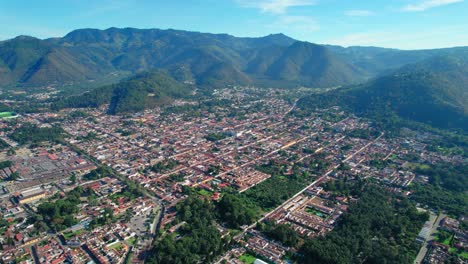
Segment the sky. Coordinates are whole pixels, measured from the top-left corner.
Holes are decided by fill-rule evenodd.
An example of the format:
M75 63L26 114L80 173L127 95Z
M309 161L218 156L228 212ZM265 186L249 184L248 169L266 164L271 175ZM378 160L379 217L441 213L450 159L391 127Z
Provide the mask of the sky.
M60 37L75 29L84 28L92 28L105 29L111 27L122 27L174 29L215 33L226 33L241 37L257 37L275 33L282 33L299 40L322 44L332 44L344 46L374 46L404 49L422 49L461 46L468 46L468 0L0 0L0 40L5 40L20 35L28 35L40 38Z

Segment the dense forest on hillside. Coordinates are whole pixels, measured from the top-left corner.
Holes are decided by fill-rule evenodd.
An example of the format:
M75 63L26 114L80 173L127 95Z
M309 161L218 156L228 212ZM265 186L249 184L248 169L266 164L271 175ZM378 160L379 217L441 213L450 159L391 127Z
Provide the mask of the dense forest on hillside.
M356 204L351 204L349 211L342 216L334 230L322 237L306 241L301 251L303 255L300 261L302 263L340 264L351 263L412 263L419 248L414 243L414 239L419 232L423 224L428 218L427 214L418 213L416 209L407 199L394 195L375 185L370 185L365 188Z
M189 97L191 93L189 87L180 83L174 79L166 71L152 71L139 74L133 77L115 84L97 88L83 94L60 99L51 103L51 109L58 110L64 108L93 108L98 107L104 104L109 104L108 113L113 114L125 112L137 112L148 108L166 104L177 98Z
M431 164L424 167L418 167L415 169L415 173L429 177L429 184L423 184L417 183L409 187L413 192L411 198L418 202L431 208L447 211L451 215L458 217L464 214L468 211L468 197L466 193L468 190L468 179L466 173L468 170L468 165L465 164L453 165L449 163L440 163L436 164Z
M177 80L191 82L203 87L223 87L229 85L245 85L252 84L272 86L310 85L316 87L325 87L353 83L363 79L364 70L358 69L345 59L338 57L325 46L295 40L282 34L277 34L256 38L239 38L225 34L214 34L174 30L120 28L110 28L105 30L89 29L78 29L61 38L55 38L42 40L31 37L23 36L0 42L0 85L32 88L45 87L49 85L85 87L99 83L113 82L130 75L155 69L165 69L171 71Z
M378 78L361 85L347 87L329 92L307 96L298 101L299 108L303 110L339 106L348 111L374 119L385 130L398 128L403 124L402 120L407 120L419 122L439 128L460 129L468 132L468 98L466 90L468 62L466 58L439 57L410 66L406 66L392 74Z

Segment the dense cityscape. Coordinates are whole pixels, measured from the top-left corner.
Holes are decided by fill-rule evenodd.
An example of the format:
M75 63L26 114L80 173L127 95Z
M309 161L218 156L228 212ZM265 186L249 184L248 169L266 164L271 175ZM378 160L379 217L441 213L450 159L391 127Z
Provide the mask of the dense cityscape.
M456 260L467 261L468 237L466 214L466 195L458 193L447 177L442 183L433 172L447 173L455 182L466 173L466 156L456 143L446 147L440 143L448 140L444 134L407 128L397 135L382 129L369 120L358 117L337 106L310 111L306 114L296 103L301 90L272 89L248 87L215 89L208 100L176 100L170 105L123 115L107 115L105 105L99 108L66 109L54 112L25 113L1 117L0 177L1 181L0 225L1 261L7 263L251 263L294 263L311 254L323 263L340 263L339 256L359 262L359 252L379 247L378 238L396 240L385 247L391 247L391 252L380 251L367 257L378 259L384 255L401 264L413 259L427 263L442 263ZM351 231L354 225L363 236L356 238L345 237L340 243L372 244L359 246L353 251L340 251L332 258L313 245L317 243L327 244ZM355 223L353 217L366 213L360 208L372 208Z
M468 264L468 0L388 0L384 1L294 0L205 0L201 1L107 0L80 1L74 0L0 0L0 105L0 264Z

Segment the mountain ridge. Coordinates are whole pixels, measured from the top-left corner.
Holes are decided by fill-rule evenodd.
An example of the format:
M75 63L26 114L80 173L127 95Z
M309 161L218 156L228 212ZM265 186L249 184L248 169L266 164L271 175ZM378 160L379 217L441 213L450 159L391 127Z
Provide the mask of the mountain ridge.
M370 117L383 122L388 122L396 116L404 119L423 123L440 128L462 129L468 132L468 76L468 57L455 57L446 55L434 57L424 61L402 67L391 74L379 77L363 84L345 87L334 91L316 95L305 96L297 104L304 109L310 109L318 106L322 107L341 106L359 115Z
M103 81L103 77L115 72L123 73L112 81L143 71L150 71L154 69L174 69L183 67L197 84L203 86L220 86L233 83L272 86L296 86L329 87L345 85L361 82L390 70L436 55L440 51L418 51L414 55L408 56L406 51L378 48L353 47L349 48L298 41L283 34L272 34L257 38L177 30L122 28L103 29L77 29L60 38L37 39L33 37L23 36L0 42L0 86L39 87L84 84ZM220 76L230 77L225 80L220 80ZM217 64L223 67L216 70Z

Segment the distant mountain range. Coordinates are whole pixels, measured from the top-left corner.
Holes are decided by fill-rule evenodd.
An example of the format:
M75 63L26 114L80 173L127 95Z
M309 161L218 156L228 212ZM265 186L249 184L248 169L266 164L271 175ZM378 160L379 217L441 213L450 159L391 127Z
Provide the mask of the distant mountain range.
M468 56L459 56L446 55L433 57L424 61L404 66L390 74L375 79L366 83L347 87L317 95L312 95L302 98L298 103L299 107L306 109L340 106L359 115L371 117L389 125L395 117L423 123L439 128L462 129L468 132Z
M59 109L65 107L95 107L107 103L111 114L130 111L139 111L147 107L164 104L175 98L186 97L194 88L217 88L229 85L252 85L284 88L301 86L312 87L343 87L324 94L307 96L299 101L299 106L304 109L309 108L338 105L362 115L385 119L399 117L444 128L460 128L468 130L468 47L407 51L374 47L344 47L298 41L282 34L276 34L258 38L239 38L225 34L213 34L173 30L118 28L111 28L106 30L88 29L75 30L62 38L40 39L24 36L0 42L0 87L26 89L51 86L86 87L88 90L76 89L76 95L52 102L52 107Z
M81 29L71 32L62 38L54 38L42 40L31 37L23 36L0 42L0 85L4 87L42 87L52 85L58 87L65 85L84 85L110 83L143 71L150 71L154 69L166 69L180 82L194 82L200 86L220 87L231 84L243 85L248 84L282 87L298 86L321 87L330 87L358 83L409 63L413 63L437 55L452 53L467 52L466 48L418 51L404 51L388 49L359 47L344 48L335 46L327 46L297 41L280 33L258 38L239 38L224 34L213 34L173 30L118 28L110 28L106 30L88 29Z

